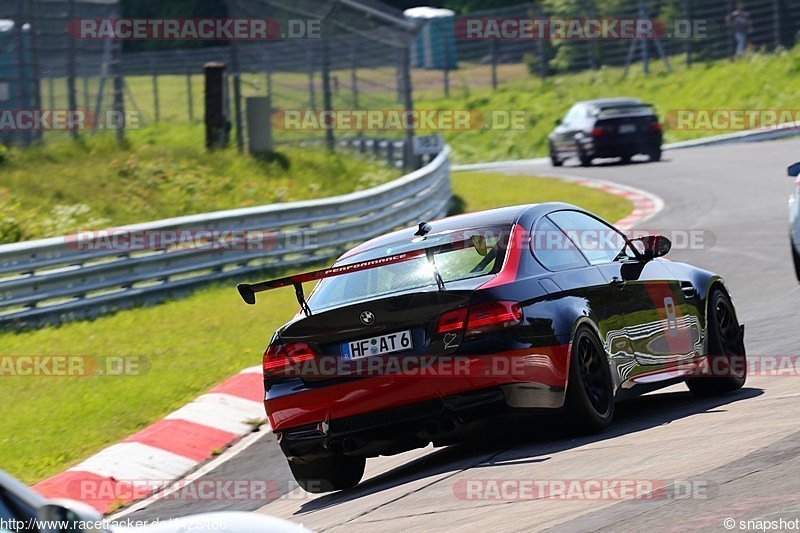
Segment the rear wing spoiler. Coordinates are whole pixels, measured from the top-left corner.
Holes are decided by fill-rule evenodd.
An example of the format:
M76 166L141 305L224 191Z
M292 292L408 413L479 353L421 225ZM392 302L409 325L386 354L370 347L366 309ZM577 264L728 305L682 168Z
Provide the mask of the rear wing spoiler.
M238 284L237 289L244 302L251 305L255 303L255 293L283 287L294 286L297 297L302 309L306 315L310 315L310 310L307 305L303 293L302 284L308 282L375 268L407 261L427 256L425 249L420 249L379 258L322 269L277 279L250 284Z

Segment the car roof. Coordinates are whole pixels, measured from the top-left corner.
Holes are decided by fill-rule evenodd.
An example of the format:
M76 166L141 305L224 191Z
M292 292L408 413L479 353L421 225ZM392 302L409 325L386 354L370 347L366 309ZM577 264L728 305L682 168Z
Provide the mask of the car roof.
M446 232L480 227L510 225L518 222L523 215L535 215L539 212L543 213L564 208L580 209L569 204L557 202L549 202L545 203L518 205L452 216L432 221L426 221L431 227L430 235ZM337 261L373 249L411 241L418 230L417 225L374 238L359 245L342 255Z
M633 105L642 103L640 99L631 97L618 97L614 98L606 98L583 101L578 103L583 105L598 106L600 107L616 105Z

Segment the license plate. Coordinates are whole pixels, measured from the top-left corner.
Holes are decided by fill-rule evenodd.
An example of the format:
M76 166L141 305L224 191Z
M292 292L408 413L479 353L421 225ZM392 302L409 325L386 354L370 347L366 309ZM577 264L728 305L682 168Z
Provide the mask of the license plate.
M636 128L637 129L635 124L624 124L619 126L619 133L622 134L632 133L636 132Z
M408 330L399 332L383 335L351 342L342 343L342 356L343 360L347 361L402 351L408 350L413 348L411 332Z

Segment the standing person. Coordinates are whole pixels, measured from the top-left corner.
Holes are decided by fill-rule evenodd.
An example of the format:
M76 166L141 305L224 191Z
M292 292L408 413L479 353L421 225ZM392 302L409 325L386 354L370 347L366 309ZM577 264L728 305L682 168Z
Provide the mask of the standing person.
M731 28L736 45L735 52L735 56L739 57L743 55L745 51L747 42L747 36L752 30L752 23L750 18L750 14L746 11L744 2L740 2L734 10L726 18L726 24Z

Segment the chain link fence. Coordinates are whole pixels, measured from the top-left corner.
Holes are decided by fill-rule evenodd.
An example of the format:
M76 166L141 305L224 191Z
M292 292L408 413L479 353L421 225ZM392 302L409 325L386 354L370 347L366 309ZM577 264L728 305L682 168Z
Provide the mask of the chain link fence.
M358 139L383 138L385 150L400 153L408 164L414 125L385 126L386 116L444 96L459 97L478 87L493 87L532 76L544 77L610 66L670 70L680 63L692 64L736 55L735 25L729 18L738 3L730 0L649 0L645 1L551 0L460 15L421 10L404 13L373 0L227 0L227 17L275 20L280 32L265 40L220 40L215 46L124 52L120 39L79 39L66 30L70 21L120 17L119 0L0 0L0 109L84 109L99 117L109 111L139 118L127 128L157 123L190 124L202 121L204 101L203 66L212 60L226 64L225 105L232 139L241 149L246 145L246 99L251 96L269 96L273 110L296 111L303 120L291 127L273 119L274 143L315 143L333 148L343 146L373 151L381 142L366 145ZM528 20L657 20L658 38L586 40L574 36L534 38L488 32L493 22ZM800 3L795 0L748 0L747 5L746 47L768 52L794 46L800 26ZM350 114L357 110L381 110L383 121L379 128L361 123L332 128L319 119L327 113ZM2 141L27 143L42 139L43 131L0 131ZM487 31L472 37L466 30L474 23ZM90 134L72 128L70 135ZM124 129L115 128L121 139Z

